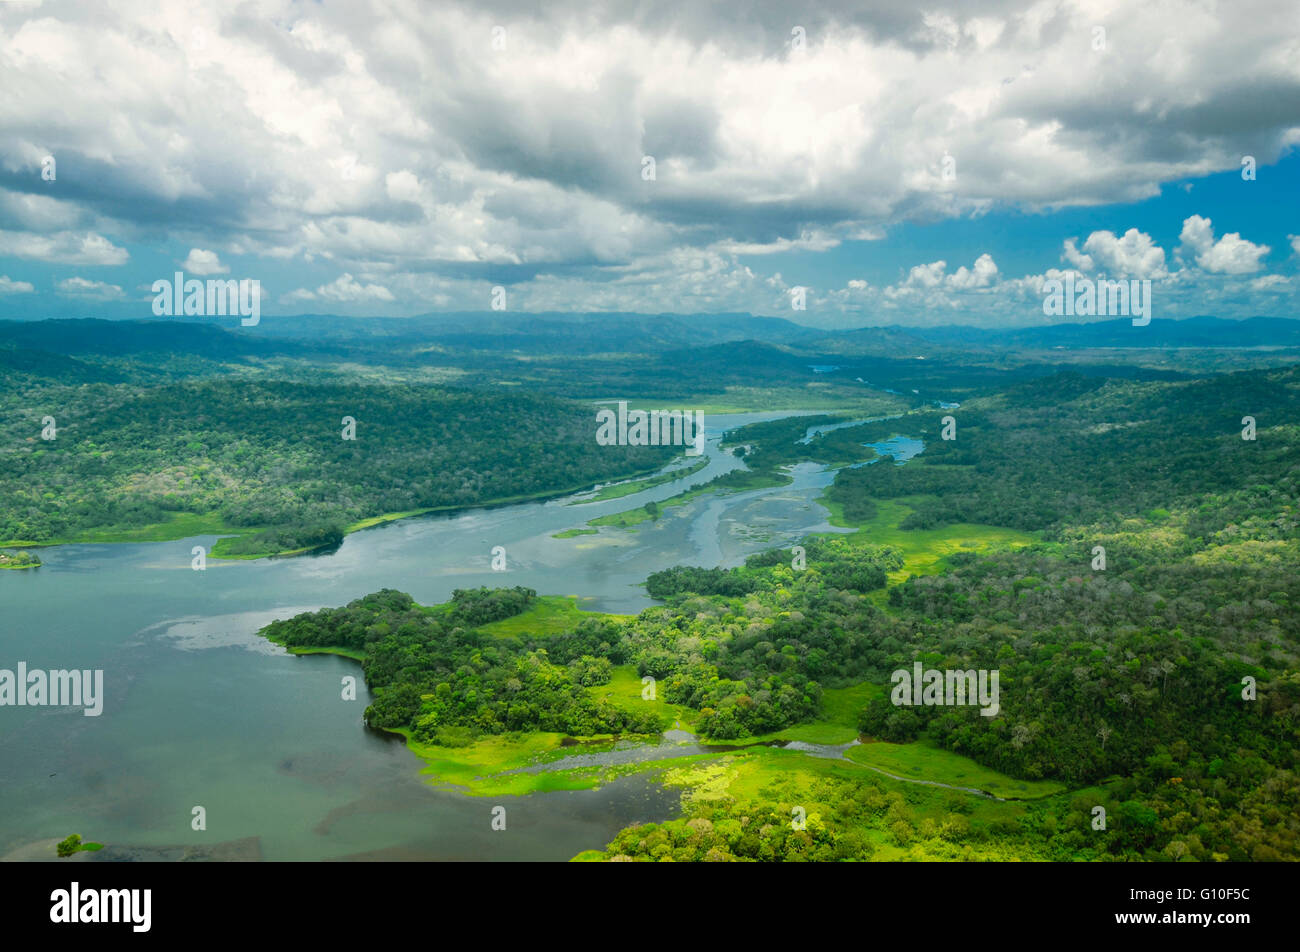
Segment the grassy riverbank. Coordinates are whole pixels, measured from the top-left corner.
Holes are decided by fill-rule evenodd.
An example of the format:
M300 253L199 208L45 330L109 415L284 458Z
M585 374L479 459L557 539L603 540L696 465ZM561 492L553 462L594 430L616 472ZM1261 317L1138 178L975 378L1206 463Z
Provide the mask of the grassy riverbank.
M695 757L659 767L658 780L682 791L682 816L663 823L647 823L625 828L605 850L588 850L573 858L578 861L632 860L636 861L835 860L880 861L917 860L1046 860L1054 857L1026 831L1048 810L1042 806L993 800L943 788L891 780L848 761L811 757L800 752L769 747L758 747L719 756Z
M631 495L666 483L690 477L707 466L710 459L705 455L689 465L677 468L648 477L604 486L590 497L575 500L569 505L583 505Z
M17 539L0 541L0 549L48 547L56 545L166 542L206 535L222 536L208 555L213 558L233 560L250 560L271 557L288 557L316 551L320 546L245 552L230 552L235 541L272 529L276 526L235 527L225 523L217 514L171 513L165 520L141 526L106 526L83 530L74 535L38 542ZM592 484L494 498L468 505L443 506L384 513L353 522L343 528L344 535L422 515L490 508L535 501L545 501L590 489ZM31 567L26 565L6 565L0 551L0 567ZM636 478L646 471L615 477L619 479Z

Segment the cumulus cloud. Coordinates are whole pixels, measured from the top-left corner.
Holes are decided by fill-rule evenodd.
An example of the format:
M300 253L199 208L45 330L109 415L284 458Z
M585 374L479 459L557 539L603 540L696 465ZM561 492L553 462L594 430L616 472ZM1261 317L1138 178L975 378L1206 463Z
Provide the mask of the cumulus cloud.
M1191 256L1198 266L1209 272L1227 274L1244 274L1258 272L1262 267L1261 258L1271 250L1268 246L1256 244L1241 238L1240 234L1235 232L1226 234L1215 241L1211 220L1198 215L1193 215L1184 221L1180 239L1180 253Z
M105 7L0 3L0 70L8 96L0 121L0 230L0 255L77 265L124 265L127 244L173 234L192 274L227 273L211 248L291 266L326 263L339 281L286 296L299 302L480 306L491 283L511 281L512 299L573 309L646 308L780 310L787 289L740 263L745 256L828 251L848 241L878 240L903 223L943 221L1000 208L1042 210L1148 199L1166 183L1237 168L1244 151L1268 165L1297 141L1295 32L1276 27L1291 11L1289 0L1258 3L1251 15L1190 0L1106 7L1107 48L1091 48L1098 12L1084 2L936 2L924 8L831 0L799 13L807 42L795 49L788 8L774 0L747 2L742 15L686 0L645 5L451 0L432 9L408 0L251 0L234 6L125 0ZM1157 278L1168 272L1163 250L1132 228L1121 237L1102 231L1066 245L1066 261L1085 270ZM989 292L1004 283L991 260L955 270L919 264L902 283L915 294ZM1196 257L1198 268L1241 274L1256 246L1230 234ZM58 181L45 183L38 172L44 155L58 157ZM1159 37L1158 55L1137 55L1140 38ZM505 26L505 49L492 47L492 27ZM956 178L944 177L944 155L956 159Z
M1064 245L1063 258L1080 271L1091 271L1095 265L1093 258L1089 255L1080 251L1076 246L1076 239L1070 238L1065 241Z
M957 291L971 291L988 287L998 279L998 268L991 255L985 252L978 257L971 268L960 266L951 274L946 274L947 262L942 260L912 267L903 281L884 290L887 295L900 296L915 292L923 292L938 289Z
M902 284L901 288L920 288L925 289L937 287L943 282L946 268L946 261L940 260L927 264L914 266L910 270L908 276Z
M1001 274L991 254L981 254L970 268L963 266L950 274L943 260L912 266L898 283L878 289L850 281L847 288L816 298L841 311L869 314L873 323L943 324L951 322L956 311L962 321L986 326L1005 322L1008 315L1039 315L1046 283L1087 280L1101 276L1151 280L1161 317L1222 312L1226 305L1258 311L1279 306L1279 295L1295 293L1296 281L1288 275L1268 274L1245 280L1269 248L1229 235L1215 241L1210 220L1195 214L1184 221L1182 243L1175 258L1180 267L1169 268L1164 250L1148 234L1131 227L1120 237L1107 230L1093 231L1080 245L1077 238L1064 240L1062 257L1070 268L1049 267L1042 273L1013 278Z
M158 12L151 3L126 3L75 19L70 9L6 5L0 60L12 78L12 105L0 122L0 187L26 193L45 187L34 173L45 153L59 156L60 181L95 181L78 199L99 216L149 226L165 220L206 233L211 245L255 230L306 252L352 262L414 257L433 263L491 261L512 248L522 262L623 259L685 243L772 247L810 230L843 235L917 217L959 214L993 203L1042 207L1152 196L1164 181L1236 167L1244 147L1267 162L1284 148L1290 118L1258 104L1255 90L1267 85L1279 100L1300 95L1300 78L1286 65L1290 38L1263 14L1246 18L1191 2L1114 7L1106 17L1111 38L1161 36L1164 53L1157 59L1090 50L1094 14L1081 5L998 4L981 11L943 1L919 10L861 10L859 4L831 3L809 15L805 49L791 50L789 15L779 3L755 3L745 23L677 1L647 10L546 5L448 3L431 12L415 4L264 1L227 9L192 1ZM1223 61L1226 48L1253 50L1230 71L1198 71L1196 101L1186 97L1187 63ZM944 182L939 163L946 150L958 159L957 179ZM491 48L491 27L506 26L506 50ZM656 158L656 179L642 179L644 155ZM1096 123L1097 101L1107 104L1107 122Z
M182 266L182 270L200 276L229 273L229 268L221 263L217 254L211 251L192 248Z
M385 287L375 284L361 284L349 273L345 273L333 282L320 286L314 291L299 289L285 296L288 301L305 301L320 300L338 303L354 303L370 301L390 302L395 300L394 295Z
M987 287L998 277L998 268L990 254L984 253L977 258L971 270L962 266L947 279L948 286L958 290L968 290Z
M61 295L69 297L103 301L113 301L123 299L125 295L121 287L103 282L77 277L60 280L56 286L57 292Z
M1159 279L1168 275L1164 250L1154 243L1150 235L1131 228L1121 237L1117 237L1109 230L1092 232L1085 241L1081 250L1075 247L1075 239L1068 239L1064 245L1063 258L1081 271L1092 271L1095 267L1113 276Z
M27 282L11 280L8 276L0 275L0 294L30 293L34 293L34 286Z
M116 246L105 237L92 233L56 232L48 235L0 230L0 256L13 257L61 264L114 266L123 264L130 258L127 249Z

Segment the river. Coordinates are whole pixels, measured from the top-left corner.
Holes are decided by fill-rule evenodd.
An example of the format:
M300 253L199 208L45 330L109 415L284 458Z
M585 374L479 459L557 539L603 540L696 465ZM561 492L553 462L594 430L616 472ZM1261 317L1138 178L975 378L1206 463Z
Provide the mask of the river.
M424 604L446 601L454 588L524 584L543 594L583 595L585 608L632 614L652 604L640 584L652 572L677 564L736 566L751 553L792 543L810 532L833 531L816 499L834 476L818 464L796 466L790 486L725 495L705 494L632 531L613 528L560 540L552 537L591 518L661 500L741 464L717 446L724 430L790 413L716 415L708 420L707 468L692 477L605 502L574 505L575 497L407 519L350 535L331 554L258 561L208 560L206 571L191 570L191 547L215 542L210 536L164 543L67 545L42 549L40 569L0 572L0 667L104 669L103 715L86 718L79 709L8 707L0 711L0 855L37 840L79 832L86 840L136 846L207 845L257 836L262 859L562 860L605 843L625 825L675 816L678 794L634 775L593 790L486 799L433 789L419 775L421 764L402 743L366 729L360 717L369 700L356 663L334 656L293 657L255 634L268 621L355 598L384 587L405 591ZM357 675L358 700L341 701L340 680ZM491 807L507 806L507 830L492 830ZM494 546L506 549L506 571L491 570ZM190 829L195 805L206 810L206 831Z

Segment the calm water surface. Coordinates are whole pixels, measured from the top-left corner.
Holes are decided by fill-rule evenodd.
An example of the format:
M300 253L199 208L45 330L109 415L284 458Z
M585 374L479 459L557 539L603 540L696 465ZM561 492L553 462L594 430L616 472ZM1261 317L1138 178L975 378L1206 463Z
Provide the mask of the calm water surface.
M696 499L633 531L605 527L599 534L556 540L553 535L593 517L673 496L685 486L675 482L621 499L574 505L576 497L408 520L349 535L334 554L277 560L209 562L206 572L192 571L190 549L215 542L212 536L166 543L59 546L40 551L45 564L37 570L0 572L0 668L103 668L106 693L101 717L84 717L80 709L0 708L0 855L39 839L79 832L87 840L139 846L206 844L258 836L265 859L567 859L585 849L600 847L631 822L665 819L676 812L677 793L632 776L595 790L485 799L432 789L419 775L420 762L401 743L365 729L360 717L369 700L356 663L333 656L294 657L255 636L273 618L346 602L386 586L408 592L420 603L444 602L455 588L522 584L546 594L584 595L586 608L633 614L651 604L640 585L648 574L675 564L736 565L753 552L794 542L811 531L833 531L815 499L834 476L819 465L796 466L792 486ZM716 446L723 429L789 413L718 415L707 420L709 466L685 484L704 481L741 464ZM357 675L359 700L341 701L340 679ZM507 831L491 830L491 807L507 806ZM191 808L206 808L207 832L190 830ZM491 549L505 546L508 571L491 571Z

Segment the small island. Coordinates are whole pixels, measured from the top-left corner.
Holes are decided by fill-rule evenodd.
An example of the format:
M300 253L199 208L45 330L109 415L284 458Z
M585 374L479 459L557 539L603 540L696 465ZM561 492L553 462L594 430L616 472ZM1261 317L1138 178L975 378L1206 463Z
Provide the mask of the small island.
M103 844L91 842L83 842L79 834L72 834L56 845L56 850L58 857L65 858L82 851L94 852L103 848Z
M33 554L25 550L9 551L0 550L0 569L21 569L38 567L42 564L41 560Z

